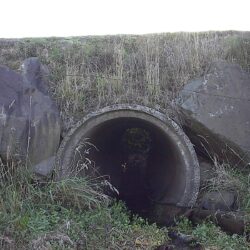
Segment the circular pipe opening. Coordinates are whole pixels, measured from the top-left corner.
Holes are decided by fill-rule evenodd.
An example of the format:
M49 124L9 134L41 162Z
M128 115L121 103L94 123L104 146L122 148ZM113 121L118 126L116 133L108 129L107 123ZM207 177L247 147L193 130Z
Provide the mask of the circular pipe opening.
M103 108L97 112L87 115L68 135L64 140L58 154L58 162L57 173L59 178L71 175L74 168L81 160L81 156L87 148L92 148L89 152L88 157L95 166L95 170L101 175L108 176L111 184L119 193L118 198L123 200L132 211L139 213L151 209L152 204L173 204L179 206L191 206L195 203L199 187L199 167L197 159L191 143L187 137L176 123L161 113L143 106L119 105ZM79 174L91 174L85 171L79 171Z

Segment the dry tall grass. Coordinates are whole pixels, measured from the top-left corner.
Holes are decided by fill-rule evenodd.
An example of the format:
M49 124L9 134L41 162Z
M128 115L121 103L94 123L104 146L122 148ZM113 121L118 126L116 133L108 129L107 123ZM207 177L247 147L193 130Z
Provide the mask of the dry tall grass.
M140 36L114 36L92 37L58 38L11 40L0 40L0 63L7 65L14 69L18 69L21 61L25 58L37 55L51 70L50 88L59 105L66 129L70 127L77 119L85 113L102 106L121 102L142 104L156 108L166 109L171 105L180 88L190 79L204 74L212 61L220 59L238 63L249 72L250 70L250 32L229 32L178 33L156 34Z

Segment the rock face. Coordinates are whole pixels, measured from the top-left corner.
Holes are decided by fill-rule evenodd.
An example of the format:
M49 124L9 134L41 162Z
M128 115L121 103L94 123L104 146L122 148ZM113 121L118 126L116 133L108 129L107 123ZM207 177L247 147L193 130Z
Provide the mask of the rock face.
M179 103L185 130L191 140L195 145L197 150L202 152L211 156L217 156L220 160L225 161L235 166L246 166L250 161L250 74L244 71L237 65L228 63L223 61L212 63L209 70L202 78L196 79L186 84L180 93Z
M32 167L37 174L47 175L52 168L54 163L55 154L59 145L61 128L59 113L56 107L48 94L47 89L46 77L48 74L46 67L41 64L37 58L29 58L24 61L21 67L21 74L15 72L4 66L0 66L0 155L3 160L20 160L25 164Z
M203 209L212 210L229 211L234 210L237 208L236 204L236 200L237 198L235 193L234 192L226 191L211 191L213 192L206 193L203 198L201 204L201 205Z

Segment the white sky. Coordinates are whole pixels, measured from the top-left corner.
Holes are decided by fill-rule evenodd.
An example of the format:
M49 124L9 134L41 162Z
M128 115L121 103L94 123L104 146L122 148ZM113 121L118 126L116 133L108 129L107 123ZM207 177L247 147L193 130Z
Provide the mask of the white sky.
M139 34L165 32L188 31L229 30L235 30L250 31L250 0L154 0L50 0L0 0L0 38L38 37L59 36L75 36L96 35L119 34Z

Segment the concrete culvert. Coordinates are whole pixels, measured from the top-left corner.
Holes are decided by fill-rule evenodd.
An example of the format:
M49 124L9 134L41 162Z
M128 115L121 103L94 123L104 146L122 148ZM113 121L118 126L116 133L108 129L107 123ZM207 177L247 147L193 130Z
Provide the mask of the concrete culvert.
M66 136L59 150L58 157L56 174L59 179L74 175L93 175L93 170L103 176L108 176L110 182L114 188L118 190L119 195L114 192L110 192L111 195L116 195L120 199L124 200L129 208L133 211L138 212L149 209L154 204L174 204L178 206L192 206L196 200L199 188L200 177L199 166L195 152L190 141L178 125L166 116L159 112L143 106L135 105L117 105L110 106L88 115Z

